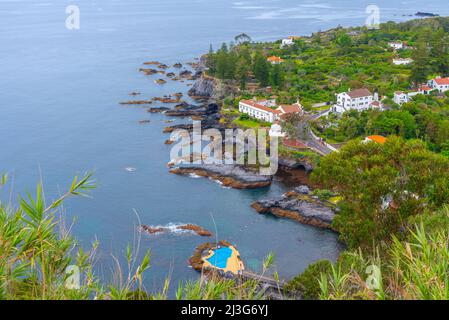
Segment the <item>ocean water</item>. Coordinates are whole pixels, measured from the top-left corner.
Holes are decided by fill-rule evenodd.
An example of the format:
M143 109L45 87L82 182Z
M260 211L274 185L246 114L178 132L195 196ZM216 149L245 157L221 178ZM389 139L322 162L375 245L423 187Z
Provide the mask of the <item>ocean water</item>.
M146 113L144 108L119 106L119 101L134 99L127 94L133 91L143 92L138 98L149 98L186 90L185 84L170 81L164 86L155 85L152 78L145 77L137 71L144 61L157 60L170 65L178 61L185 63L206 52L211 44L215 47L232 40L235 35L245 32L257 41L278 39L289 35L304 34L337 26L362 25L366 19L365 7L372 1L349 0L327 1L264 0L260 1L195 0L191 1L175 0L0 0L0 171L11 173L14 194L33 190L36 183L43 177L47 198L52 199L65 190L74 175L94 170L98 188L92 192L92 199L70 199L64 207L67 224L76 218L72 232L86 249L97 238L101 243L97 256L96 273L106 280L111 280L113 256L124 257L126 245L136 243L136 228L139 223L150 225L166 225L180 223L195 223L217 233L218 238L235 243L247 267L257 272L265 255L273 251L276 256L275 268L283 278L287 279L299 273L310 263L323 258L336 259L341 247L334 233L289 221L256 214L250 207L252 200L280 195L287 187L277 182L267 189L242 191L223 188L211 180L175 176L168 173L169 149L163 142L169 137L161 133L166 119L163 115ZM163 235L143 236L140 243L140 252L152 250L151 268L146 278L146 287L150 290L160 287L166 276L170 276L175 287L178 281L197 278L198 274L188 267L187 261L196 245L208 240L188 233L168 233ZM381 21L409 19L403 15L423 11L449 15L447 0L392 1L378 0ZM70 5L78 5L81 15L80 30L69 30L65 27L66 9ZM151 120L149 125L138 125L138 120ZM136 168L134 172L126 171L127 167Z

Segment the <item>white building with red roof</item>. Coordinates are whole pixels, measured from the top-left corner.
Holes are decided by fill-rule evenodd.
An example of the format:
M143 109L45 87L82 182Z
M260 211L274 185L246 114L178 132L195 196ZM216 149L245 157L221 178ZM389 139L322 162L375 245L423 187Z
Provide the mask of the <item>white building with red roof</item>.
M420 94L425 95L431 94L429 93L434 90L433 88L426 84L421 84L423 85L419 85L414 91L410 92L407 94L409 98L411 98L415 96Z
M251 117L260 120L267 122L273 123L281 118L285 114L297 113L302 115L303 111L302 106L298 103L291 105L284 105L276 106L275 101L271 100L256 100L241 100L239 103L239 112L247 114Z
M350 110L354 110L361 111L366 110L372 108L381 108L381 105L377 98L377 93L375 97L366 87L361 89L349 90L350 91L337 94L337 103L333 106L332 111L339 113L343 113Z
M436 78L429 81L428 83L429 87L435 90L437 90L441 93L445 92L449 90L449 77L436 77Z

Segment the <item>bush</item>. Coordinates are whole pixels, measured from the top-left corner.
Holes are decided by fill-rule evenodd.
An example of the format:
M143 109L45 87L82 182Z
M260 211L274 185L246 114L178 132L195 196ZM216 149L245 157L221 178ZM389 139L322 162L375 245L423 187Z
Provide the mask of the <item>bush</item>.
M285 289L289 292L294 293L298 293L302 294L303 298L308 300L317 299L319 298L320 291L319 280L321 273L330 273L332 263L328 260L320 260L313 264L309 265L303 273L297 276L290 281L286 284Z

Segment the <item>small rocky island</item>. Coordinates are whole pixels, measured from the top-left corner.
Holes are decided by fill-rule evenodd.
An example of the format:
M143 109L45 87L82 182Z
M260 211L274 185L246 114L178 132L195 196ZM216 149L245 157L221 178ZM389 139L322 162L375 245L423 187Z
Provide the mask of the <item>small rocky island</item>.
M153 226L141 225L139 229L142 232L152 235L171 232L182 231L191 232L203 237L209 237L213 235L211 232L197 225L191 224L184 224L180 225L158 226Z
M336 213L336 209L332 204L321 201L317 197L311 196L309 188L305 186L300 186L288 192L278 199L259 200L251 205L258 213L265 214L272 214L278 217L287 218L306 224L328 229L332 229L332 222Z

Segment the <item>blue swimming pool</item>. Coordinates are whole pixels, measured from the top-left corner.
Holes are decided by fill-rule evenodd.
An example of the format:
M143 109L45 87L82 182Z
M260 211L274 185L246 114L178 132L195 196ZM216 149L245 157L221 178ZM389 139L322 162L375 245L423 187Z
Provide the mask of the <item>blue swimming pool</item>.
M220 248L215 250L213 255L208 259L206 260L210 263L215 267L222 269L225 269L227 265L227 260L231 257L232 253L232 250L228 247L222 247Z

